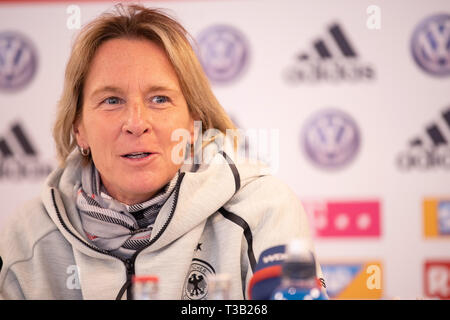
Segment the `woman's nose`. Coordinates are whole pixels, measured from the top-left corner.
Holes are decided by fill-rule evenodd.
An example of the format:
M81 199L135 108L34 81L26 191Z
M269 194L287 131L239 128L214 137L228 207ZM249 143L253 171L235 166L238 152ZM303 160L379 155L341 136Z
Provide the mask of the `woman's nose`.
M151 127L147 112L143 101L137 101L128 106L126 116L125 122L122 130L128 134L132 134L138 136L140 136L145 133L150 132Z

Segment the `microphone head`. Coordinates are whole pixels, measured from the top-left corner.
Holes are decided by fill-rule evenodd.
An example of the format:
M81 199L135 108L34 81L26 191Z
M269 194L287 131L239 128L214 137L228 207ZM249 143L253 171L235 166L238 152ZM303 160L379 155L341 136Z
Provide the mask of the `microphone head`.
M273 292L281 283L282 264L286 257L284 244L279 246L272 247L262 252L257 263L254 274L250 281L248 291L249 300L269 300Z
M280 246L271 247L265 250L261 253L257 264L255 270L255 272L273 266L281 265L286 259L287 256L286 251L286 246L284 245L278 245Z
M274 291L281 283L282 275L284 274L297 279L304 279L315 278L317 283L317 288L326 288L323 278L317 278L316 271L316 264L314 255L310 250L306 242L302 241L294 241L287 246L281 245L267 249L261 253L253 275L249 283L248 290L248 297L252 300L270 300Z

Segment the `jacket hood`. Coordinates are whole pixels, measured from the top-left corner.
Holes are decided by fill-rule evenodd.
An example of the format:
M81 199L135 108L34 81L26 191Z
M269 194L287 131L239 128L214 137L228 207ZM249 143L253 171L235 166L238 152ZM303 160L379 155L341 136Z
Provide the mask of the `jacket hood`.
M220 209L224 204L228 202L239 189L255 179L269 174L269 167L257 161L250 161L237 157L233 149L224 147L212 142L201 150L203 158L208 161L198 164L185 163L181 168L177 187L162 207L155 222L151 238L151 245L144 250L155 251L169 244L206 221L206 219ZM65 169L58 168L50 174L45 183L41 195L42 201L51 218L64 236L75 248L91 256L102 258L109 258L99 250L91 250L87 244L75 202L76 193L81 183L82 157L76 149L69 157Z

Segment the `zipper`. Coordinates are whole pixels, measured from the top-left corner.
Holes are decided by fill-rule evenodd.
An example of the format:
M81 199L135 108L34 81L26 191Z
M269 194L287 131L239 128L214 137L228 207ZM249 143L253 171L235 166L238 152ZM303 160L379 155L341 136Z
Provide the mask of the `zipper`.
M99 248L86 242L71 231L63 220L58 207L57 206L55 197L54 188L51 188L52 199L55 210L59 221L65 230L82 244L95 251L115 258L123 262L125 266L126 270L126 281L120 290L115 300L120 300L127 289L127 300L133 300L132 293L130 289L132 283L132 279L135 274L135 261L139 253L157 241L165 230L172 219L178 200L180 186L185 174L186 173L182 172L179 177L176 185L173 191L175 194L170 213L168 218L163 226L156 236L149 242L149 244L135 252L131 258L127 259L122 258L105 250Z
M128 288L131 288L133 276L135 275L135 261L136 257L133 257L133 259L129 259L125 260L125 263L127 278L125 285L121 287L127 289L127 300L133 300L133 292ZM123 294L123 291L122 294L118 295L115 300L120 300Z
M176 184L175 189L171 192L175 192L174 199L172 202L171 210L168 218L161 229L153 239L145 246L135 252L130 259L126 259L124 263L127 271L127 282L123 285L116 298L116 300L120 300L123 295L124 291L130 287L132 283L132 279L135 274L135 262L137 257L139 253L147 248L160 238L160 237L167 227L172 219L173 215L175 211L178 200L180 186L185 174L186 173L182 172L179 177ZM133 295L132 290L127 290L127 300L133 300Z

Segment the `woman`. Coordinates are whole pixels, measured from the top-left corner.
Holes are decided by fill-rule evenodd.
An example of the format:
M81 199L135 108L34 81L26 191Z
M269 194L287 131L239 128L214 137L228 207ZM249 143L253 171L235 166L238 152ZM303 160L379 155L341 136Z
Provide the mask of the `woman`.
M286 186L268 174L266 167L233 161L234 149L218 141L230 141L223 135L234 126L215 98L187 38L187 32L177 22L161 12L138 6L118 7L115 13L103 15L86 26L76 40L66 69L65 82L53 133L61 166L47 178L40 197L26 204L10 221L1 236L0 249L3 265L0 275L0 297L7 299L122 299L131 297L132 278L136 275L156 275L159 279L159 299L207 299L208 278L215 274L228 274L231 278L230 299L248 298L248 286L261 253L269 248L285 244L293 238L309 238L307 220L298 199ZM203 133L212 129L221 132L205 142ZM200 123L202 128L199 133L193 123Z

